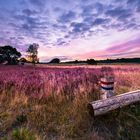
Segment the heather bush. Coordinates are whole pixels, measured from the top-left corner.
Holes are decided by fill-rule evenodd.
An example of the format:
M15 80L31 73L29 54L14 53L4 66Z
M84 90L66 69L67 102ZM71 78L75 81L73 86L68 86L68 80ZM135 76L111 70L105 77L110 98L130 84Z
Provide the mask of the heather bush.
M90 116L87 108L87 104L91 101L99 99L100 88L99 81L102 76L102 71L106 70L106 68L102 68L98 66L94 67L82 68L66 68L58 67L54 68L48 67L49 68L35 67L29 67L25 66L21 67L15 66L2 66L0 69L0 132L0 138L4 138L10 140L10 138L15 140L20 139L50 140L77 139L81 140L85 140L89 139L94 140L124 139L138 139L139 135L139 128L140 124L139 121L140 111L139 104L133 107L129 107L121 111L121 113L116 117L116 112L104 117L94 118ZM115 93L118 94L133 90L136 90L140 88L140 67L135 65L133 67L127 66L112 66L107 71L113 70L113 74L115 75ZM131 135L131 127L134 133Z

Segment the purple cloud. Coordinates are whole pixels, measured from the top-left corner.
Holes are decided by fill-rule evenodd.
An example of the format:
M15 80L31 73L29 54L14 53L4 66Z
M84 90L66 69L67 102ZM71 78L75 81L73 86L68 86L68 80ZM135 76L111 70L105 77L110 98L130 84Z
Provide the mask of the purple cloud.
M115 51L115 53L128 52L134 49L138 50L139 52L140 50L140 38L134 40L132 40L125 43L123 43L119 45L113 46L105 50L108 52L114 53Z

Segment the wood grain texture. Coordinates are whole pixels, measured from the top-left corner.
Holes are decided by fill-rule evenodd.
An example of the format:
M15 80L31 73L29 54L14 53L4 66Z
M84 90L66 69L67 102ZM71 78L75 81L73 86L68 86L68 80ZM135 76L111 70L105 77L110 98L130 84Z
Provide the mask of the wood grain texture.
M104 114L112 110L114 110L118 108L122 108L123 107L131 104L136 102L140 102L140 90L136 90L138 91L129 92L115 96L113 96L113 97L102 100L94 101L90 103L89 102L90 109L92 108L93 113L91 113L95 115L93 116L96 116Z

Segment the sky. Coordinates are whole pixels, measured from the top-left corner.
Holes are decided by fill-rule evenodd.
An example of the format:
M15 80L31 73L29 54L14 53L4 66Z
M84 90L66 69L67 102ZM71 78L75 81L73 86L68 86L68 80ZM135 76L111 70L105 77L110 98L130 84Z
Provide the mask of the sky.
M39 43L39 52L38 54L40 61L44 62L56 57L61 59L61 61L77 60L85 60L89 58L99 59L133 57L140 57L140 0L0 0L0 45L11 45L15 47L25 56L29 44L35 43Z

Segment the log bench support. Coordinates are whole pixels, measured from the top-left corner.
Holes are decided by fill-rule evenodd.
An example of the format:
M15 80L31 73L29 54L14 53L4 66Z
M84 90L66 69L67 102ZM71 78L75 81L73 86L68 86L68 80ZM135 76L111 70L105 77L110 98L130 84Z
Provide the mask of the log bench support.
M90 113L91 113L95 116L102 115L108 113L108 112L116 109L121 108L128 105L138 102L140 102L140 90L136 90L138 91L129 92L122 94L114 96L111 97L106 99L94 101L89 103L88 108L90 109Z

